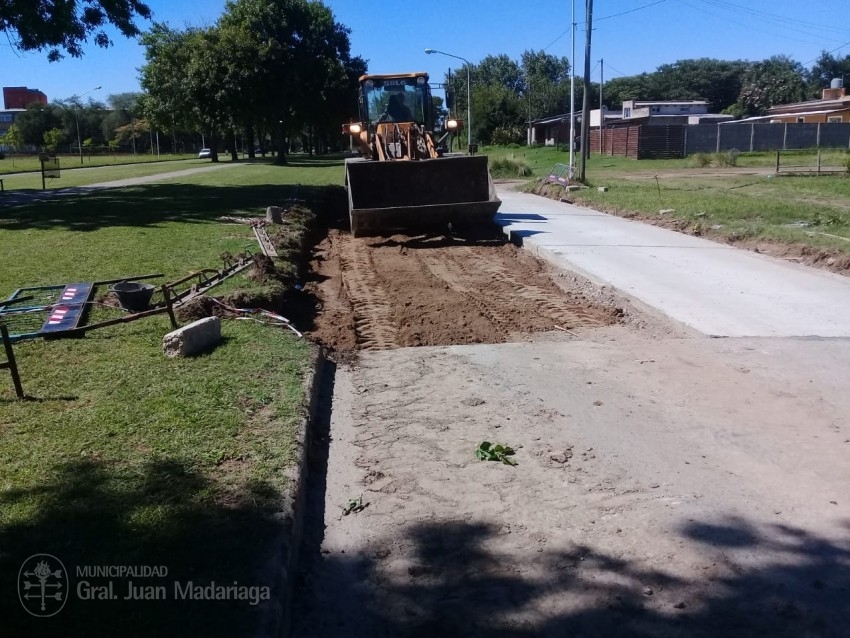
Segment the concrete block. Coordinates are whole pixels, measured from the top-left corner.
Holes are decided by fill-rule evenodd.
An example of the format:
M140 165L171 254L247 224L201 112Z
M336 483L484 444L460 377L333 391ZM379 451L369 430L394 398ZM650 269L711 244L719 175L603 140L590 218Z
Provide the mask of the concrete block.
M283 223L283 215L284 211L281 207L275 206L269 206L266 210L266 220L268 223L281 224Z
M199 320L166 334L163 338L163 353L169 357L182 357L193 356L212 349L221 341L221 322L219 317L209 317Z

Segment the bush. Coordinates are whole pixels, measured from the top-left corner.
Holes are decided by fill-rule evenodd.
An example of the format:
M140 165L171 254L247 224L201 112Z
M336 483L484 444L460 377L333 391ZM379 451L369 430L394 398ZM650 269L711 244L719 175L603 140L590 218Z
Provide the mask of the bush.
M720 167L732 166L731 167L737 166L737 160L740 153L737 149L732 149L724 153L715 153L714 156L716 165Z
M507 146L511 144L515 144L521 142L525 136L524 128L517 126L498 126L493 130L490 142L491 144L501 146Z
M691 156L691 160L694 166L700 168L704 168L710 166L711 162L711 155L704 153L696 153Z
M490 164L491 174L495 177L512 177L530 177L533 171L524 158L517 158L512 153L505 157L492 160Z

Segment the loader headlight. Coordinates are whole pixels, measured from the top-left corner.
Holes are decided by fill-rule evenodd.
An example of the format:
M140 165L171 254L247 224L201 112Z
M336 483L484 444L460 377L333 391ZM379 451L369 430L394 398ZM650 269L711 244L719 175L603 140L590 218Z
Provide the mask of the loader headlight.
M458 120L454 119L450 119L446 121L446 127L449 131L453 131L457 129L459 127L459 123Z
M360 134L363 128L361 123L350 123L346 124L343 124L343 134L347 134L355 136Z

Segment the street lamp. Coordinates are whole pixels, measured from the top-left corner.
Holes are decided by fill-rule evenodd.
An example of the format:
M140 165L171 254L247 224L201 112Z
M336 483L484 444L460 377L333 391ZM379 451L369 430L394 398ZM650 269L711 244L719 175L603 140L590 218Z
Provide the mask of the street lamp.
M472 129L471 112L471 86L470 71L471 65L469 61L462 57L444 52L428 48L424 49L426 54L440 54L460 60L466 64L467 74L467 84L468 94L467 105L468 109L467 120L468 142L468 153L472 155L472 142L471 133Z
M74 109L74 113L76 126L79 154L81 165L83 164L83 157L81 143L80 131L76 103ZM81 98L86 95L94 91L101 89L102 87L99 85L83 93L77 97Z

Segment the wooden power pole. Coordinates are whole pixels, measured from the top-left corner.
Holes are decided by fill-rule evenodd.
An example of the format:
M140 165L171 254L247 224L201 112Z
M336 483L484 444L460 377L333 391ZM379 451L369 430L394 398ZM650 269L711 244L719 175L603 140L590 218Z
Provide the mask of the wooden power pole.
M593 0L586 0L586 35L583 84L583 100L581 124L581 156L579 180L584 182L586 178L586 160L589 154L590 104L590 73L592 21Z

